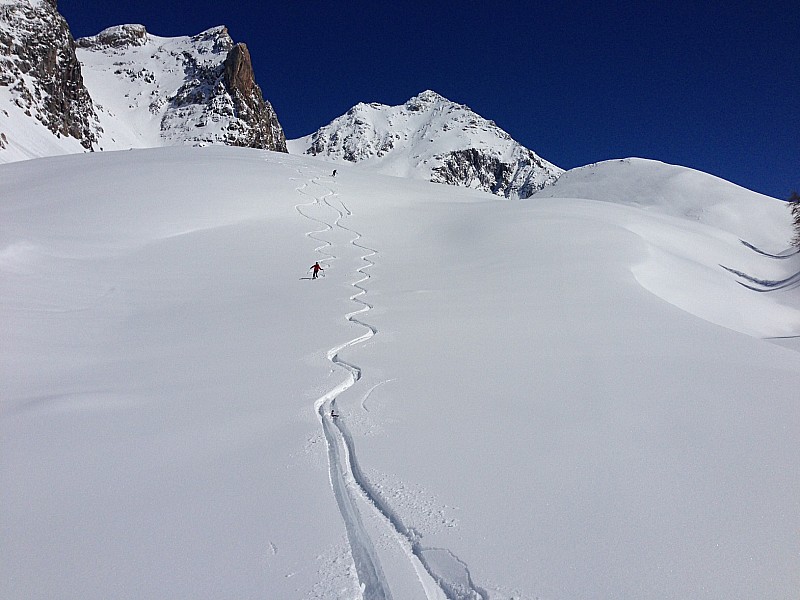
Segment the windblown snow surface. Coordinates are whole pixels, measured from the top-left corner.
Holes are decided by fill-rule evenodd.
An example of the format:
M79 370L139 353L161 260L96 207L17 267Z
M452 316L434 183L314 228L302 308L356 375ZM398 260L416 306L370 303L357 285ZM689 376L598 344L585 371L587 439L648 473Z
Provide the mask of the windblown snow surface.
M39 159L0 166L0 539L0 597L11 599L175 598L376 599L790 599L800 590L800 471L796 464L800 428L800 298L797 286L800 257L787 251L790 218L782 203L691 170L640 160L607 162L576 170L530 200L509 202L475 191L372 174L342 166L334 179L329 164L304 157L225 147L177 147ZM320 280L309 280L308 267L318 260L325 269Z

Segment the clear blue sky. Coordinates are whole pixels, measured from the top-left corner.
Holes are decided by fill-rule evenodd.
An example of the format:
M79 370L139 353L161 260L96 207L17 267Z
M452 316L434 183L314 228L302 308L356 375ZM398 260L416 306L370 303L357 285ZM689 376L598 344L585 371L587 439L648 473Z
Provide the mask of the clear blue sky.
M235 42L245 42L250 50L259 85L276 110L289 139L310 133L361 101L399 104L427 88L494 120L521 143L564 169L602 160L632 156L652 158L709 172L754 190L784 199L800 186L800 7L798 0L621 2L427 1L365 2L240 0L236 2L201 0L154 1L58 0L75 38L94 34L111 25L140 22L153 34L164 36L192 35L217 25L226 25Z

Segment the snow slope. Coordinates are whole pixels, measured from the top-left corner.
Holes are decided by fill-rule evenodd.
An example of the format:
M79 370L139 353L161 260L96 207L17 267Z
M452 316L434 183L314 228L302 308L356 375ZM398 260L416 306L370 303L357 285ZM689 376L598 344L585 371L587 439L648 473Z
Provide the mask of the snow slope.
M19 161L34 158L72 153L82 153L86 151L81 145L80 141L72 137L56 136L50 131L38 120L27 116L24 109L15 104L13 94L7 86L0 86L0 117L3 121L0 133L0 159L1 163Z
M4 381L0 403L0 598L550 598L791 598L800 587L797 523L800 347L772 336L800 336L800 306L791 276L800 271L799 257L784 252L791 233L784 205L700 173L648 161L609 162L566 174L548 197L501 204L485 194L342 167L333 179L328 163L304 157L225 147L178 147L42 159L0 166L0 380ZM303 277L315 259L326 269L318 282Z
M555 185L537 192L535 199L567 197L595 200L635 209L629 218L622 216L626 209L616 208L621 214L618 222L647 241L647 258L632 269L637 281L644 287L672 304L714 323L759 337L794 336L800 327L795 309L797 261L794 251L782 247L780 242L793 238L785 203L750 191L713 176L695 170L643 159L626 159L595 164L568 171ZM753 287L758 292L773 291L763 299L769 308L751 307ZM781 254L768 261L758 249L777 245ZM649 215L646 221L639 217L643 210Z
M563 171L522 146L492 121L484 119L466 106L454 103L428 89L399 106L360 103L341 116L311 135L287 143L290 153L317 156L338 164L352 164L379 173L480 189L505 197L525 197L556 180Z

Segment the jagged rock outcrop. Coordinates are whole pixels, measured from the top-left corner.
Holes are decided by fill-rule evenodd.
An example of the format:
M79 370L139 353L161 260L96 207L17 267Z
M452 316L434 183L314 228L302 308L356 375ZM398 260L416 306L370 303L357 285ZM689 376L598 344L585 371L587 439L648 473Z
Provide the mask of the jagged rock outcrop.
M57 10L56 0L6 0L0 4L0 86L8 87L11 101L28 116L38 120L57 137L64 136L75 138L85 149L91 149L102 132L88 91L85 86L80 65L75 52L76 45L65 20Z
M504 161L496 155L473 148L453 151L441 156L442 165L432 168L431 181L439 183L484 189L496 195L508 197L512 195L521 198L527 198L547 185L554 183L558 177L558 173L553 171L552 166L530 150L520 146L512 160Z
M233 100L236 115L247 126L232 143L238 145L269 148L287 153L285 136L270 102L264 100L260 87L256 83L249 51L244 43L238 43L228 53L224 62L224 84Z
M356 105L343 115L311 135L289 143L290 152L323 157L334 162L348 162L386 174L409 177L484 190L500 196L525 198L557 179L563 171L518 143L492 121L484 119L466 106L453 103L429 89L399 106L388 106L376 103Z

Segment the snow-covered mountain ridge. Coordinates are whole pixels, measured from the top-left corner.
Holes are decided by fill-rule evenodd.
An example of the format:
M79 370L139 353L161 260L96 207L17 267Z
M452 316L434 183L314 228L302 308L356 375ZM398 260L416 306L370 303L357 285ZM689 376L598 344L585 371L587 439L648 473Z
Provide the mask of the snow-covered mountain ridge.
M223 144L287 151L286 139L273 107L266 101L256 82L249 53L244 44L235 44L224 26L212 28L196 35L168 38L150 34L143 25L129 24L110 27L96 35L75 41L54 0L4 0L0 1L0 107L7 118L0 121L0 163L67 153L179 145ZM563 171L517 143L510 135L466 106L456 104L429 90L398 106L360 104L304 140L294 143L294 151L375 169L383 173L479 189L505 197L526 197L555 180Z
M93 37L79 39L77 54L83 66L84 76L95 100L105 133L103 140L112 147L152 147L162 145L192 144L197 145L218 143L285 151L285 138L274 111L254 81L251 62L245 45L234 43L225 27L215 27L194 36L165 38L149 34L142 25L125 25L110 28Z
M563 171L519 144L493 122L478 115L467 106L455 103L428 89L399 106L360 103L311 135L288 142L289 152L320 157L341 164L352 163L384 174L421 179L484 190L500 196L525 198L556 180Z
M223 144L286 151L284 134L274 111L255 81L250 55L244 44L234 44L225 27L215 27L194 36L167 38L152 35L141 25L120 25L75 42L54 0L1 0L0 5L0 110L5 118L0 121L0 163L67 153L176 145Z

